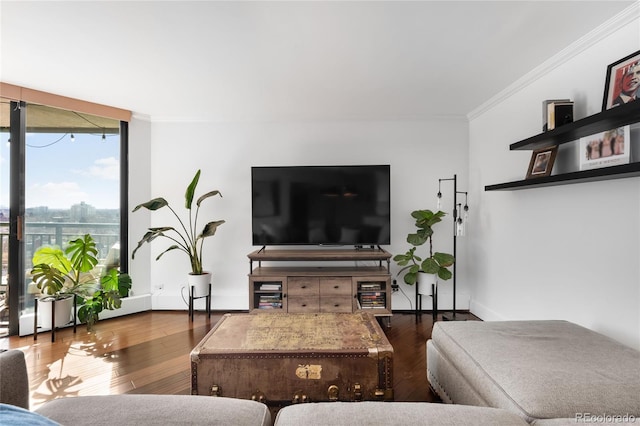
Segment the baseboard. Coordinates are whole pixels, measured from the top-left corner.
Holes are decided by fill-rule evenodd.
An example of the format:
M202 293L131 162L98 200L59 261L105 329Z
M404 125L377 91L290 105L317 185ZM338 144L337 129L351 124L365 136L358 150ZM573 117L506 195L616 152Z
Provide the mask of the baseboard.
M132 296L122 299L122 308L115 310L105 310L101 312L99 318L100 320L118 317L135 313L151 310L151 294L144 294L142 295ZM19 332L20 337L33 334L34 330L34 314L30 313L20 317ZM50 331L44 329L39 331ZM73 325L69 325L65 327L70 327Z
M471 309L475 315L485 321L503 321L508 319L505 317L490 309L484 305L476 301L471 301Z

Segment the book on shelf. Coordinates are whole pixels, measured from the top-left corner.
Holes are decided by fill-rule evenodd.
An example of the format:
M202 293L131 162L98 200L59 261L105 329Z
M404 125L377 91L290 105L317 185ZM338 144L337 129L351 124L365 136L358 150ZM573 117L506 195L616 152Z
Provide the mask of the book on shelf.
M554 100L549 100L543 101L543 131L547 131L552 130L564 124L567 124L573 122L573 107L574 103L568 99L558 99Z
M361 291L370 290L380 290L383 288L382 287L381 283L377 282L365 282L360 284L360 289Z
M258 306L258 309L282 309L282 303L264 303L260 302Z
M263 283L265 284L261 284L259 288L260 290L269 291L277 291L281 290L282 286L281 284L277 283Z
M277 300L281 302L282 298L280 294L262 294L264 295L260 295L260 300L269 301Z
M282 309L282 298L280 294L264 294L259 296L258 303L258 309Z
M386 294L381 292L370 292L368 293L362 293L359 298L360 305L362 309L382 308L386 308Z

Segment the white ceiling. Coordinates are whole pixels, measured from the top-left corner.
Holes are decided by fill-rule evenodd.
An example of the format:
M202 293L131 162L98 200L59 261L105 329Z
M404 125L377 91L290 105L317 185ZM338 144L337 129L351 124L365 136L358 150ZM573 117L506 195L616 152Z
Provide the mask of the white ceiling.
M634 2L630 1L387 1L321 2L299 1L282 2L146 1L0 1L0 79L5 82L126 109L156 120L269 121L348 120L415 120L443 116L465 116L509 85Z

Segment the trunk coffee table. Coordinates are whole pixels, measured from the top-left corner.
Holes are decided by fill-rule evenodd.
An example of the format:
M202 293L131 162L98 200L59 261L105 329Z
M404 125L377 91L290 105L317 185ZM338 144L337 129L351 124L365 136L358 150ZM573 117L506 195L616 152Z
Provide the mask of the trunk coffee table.
M270 313L226 314L191 352L192 394L219 396L257 400L276 407L298 402L325 401L393 400L393 349L373 314L359 313Z

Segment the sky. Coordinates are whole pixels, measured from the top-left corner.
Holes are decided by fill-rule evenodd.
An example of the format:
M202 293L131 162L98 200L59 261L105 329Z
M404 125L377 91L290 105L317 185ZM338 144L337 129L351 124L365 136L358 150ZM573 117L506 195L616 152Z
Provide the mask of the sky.
M26 166L26 208L46 206L52 209L66 209L83 201L99 209L108 208L119 208L119 135L106 135L106 140L102 141L102 134L75 134L75 141L71 142L70 134L27 133ZM8 133L0 133L0 208L9 208L9 152Z

